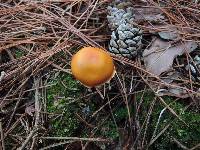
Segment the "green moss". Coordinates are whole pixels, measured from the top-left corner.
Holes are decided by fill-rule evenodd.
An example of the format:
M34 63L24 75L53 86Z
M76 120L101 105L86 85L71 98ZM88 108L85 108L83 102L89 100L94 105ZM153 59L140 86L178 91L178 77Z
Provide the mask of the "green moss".
M150 146L150 149L158 150L173 149L179 149L179 147L172 141L173 137L175 138L184 145L189 147L190 149L193 145L194 146L200 142L200 114L193 112L189 110L185 110L185 105L180 103L181 102L176 101L171 97L167 96L163 97L164 101L178 114L183 121L187 123L188 126L187 126L170 112L168 111L170 110L165 110L160 120L156 134L157 135L164 128L167 124L171 122L171 124L169 128ZM161 112L164 108L164 106L158 99L155 104L150 118L150 122L148 126L147 140L150 140L155 129L159 116ZM140 122L144 122L146 116L149 109L154 96L152 93L146 93L144 96L144 101L140 111ZM141 95L139 93L138 98L139 101Z
M19 58L25 55L25 52L21 50L16 50L15 53L15 57L18 58Z
M79 111L79 107L77 103L75 102L74 102L80 95L82 89L80 85L77 81L73 79L71 75L67 74L61 74L57 76L50 80L48 84L52 84L52 85L47 91L47 101L48 99L47 105L47 109L49 113L54 113L53 117L49 118L50 120L51 131L50 133L54 136L68 136L72 135L78 126L79 122L75 117L74 113Z
M124 105L118 108L114 111L113 110L113 114L114 120L115 118L115 122L114 121L113 118L109 118L111 119L106 120L102 127L101 131L98 133L99 135L104 136L108 138L110 138L114 140L118 138L119 138L119 132L118 128L124 127L124 123L128 118L128 114L127 107ZM130 109L130 115L134 114L133 113L133 109L132 107L128 108ZM117 123L116 124L114 123L116 122ZM116 125L117 124L117 127Z
M80 105L80 101L77 103L73 101L79 97L82 91L82 87L77 81L73 79L71 75L65 74L61 74L49 80L48 84L53 84L47 91L48 107L47 105L48 112L55 114L53 117L49 117L51 128L51 134L54 136L69 136L73 135L78 127L80 127L80 122L76 118L74 114L76 112L82 112ZM174 149L179 150L180 148L172 141L173 137L186 146L190 148L194 146L200 142L200 114L194 112L190 110L185 110L185 104L174 100L172 97L164 96L166 97L162 97L167 104L189 125L187 126L181 121L174 116L170 111L166 109L163 113L158 126L156 134L157 135L165 128L167 124L171 123L169 128L149 147L149 149L160 150L170 149ZM161 111L166 107L157 99L154 105L149 122L147 131L146 135L146 139L147 143L150 142L152 136L156 126ZM113 120L110 115L110 118L103 123L96 136L104 136L108 138L116 139L119 138L119 134L118 129L115 124ZM138 113L140 125L142 125L145 119L153 101L155 97L154 93L146 92L143 97L143 101ZM115 110L113 110L113 114L118 127L123 127L128 117L127 107L123 105ZM95 111L98 104L93 103L95 102L90 101L86 106L90 106L90 111ZM83 127L85 131L82 132L80 136L87 137L87 135L90 135L90 131ZM137 94L135 99L139 102L141 99L142 94ZM134 113L133 106L130 106L130 111L132 117ZM144 131L143 129L141 132L141 137L143 137ZM99 118L97 124L101 122Z
M108 122L107 120L105 124L104 124L100 134L108 138L110 138L115 139L119 137L119 133L117 128L113 121L112 120L108 120Z
M120 121L124 119L128 118L128 111L126 107L124 106L125 107L121 107L116 110L114 114L114 116L116 120L116 121Z

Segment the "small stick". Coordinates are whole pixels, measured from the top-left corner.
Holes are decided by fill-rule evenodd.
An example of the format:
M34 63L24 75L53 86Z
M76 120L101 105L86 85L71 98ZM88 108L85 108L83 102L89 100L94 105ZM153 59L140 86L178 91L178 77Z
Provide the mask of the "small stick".
M39 90L40 80L41 79L38 78L34 79L36 91L35 89L35 122L34 127L37 129L39 125L40 121L40 109L41 111L40 102L40 95ZM30 148L31 150L34 149L35 143L36 143L36 139L37 138L33 137L32 144L31 143L31 148Z
M112 142L112 140L110 139L94 138L86 138L72 137L39 137L37 138L42 139L57 140L69 140L84 141L90 141L95 142L93 141L98 142Z
M0 122L0 130L1 134L0 132L1 136L1 146L2 150L5 150L4 135L3 133L2 122Z
M26 147L28 143L35 134L39 129L35 129L33 130L32 130L22 145L22 146L17 149L18 150L22 150L26 148L24 147Z
M177 140L176 138L172 137L174 142L181 148L184 150L188 150L190 148L188 148Z
M102 99L104 99L104 96L101 92L96 86L95 89Z

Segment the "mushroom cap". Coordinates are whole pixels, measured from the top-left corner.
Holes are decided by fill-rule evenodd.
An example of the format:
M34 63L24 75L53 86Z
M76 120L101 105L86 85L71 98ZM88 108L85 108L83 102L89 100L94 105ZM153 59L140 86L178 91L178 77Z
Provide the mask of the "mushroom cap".
M81 49L74 55L73 55L71 63L71 67L72 73L77 80L78 80L84 85L88 87L94 87L102 84L109 81L114 75L115 71L115 69L112 57L106 52L103 50L99 48L91 47L85 47Z

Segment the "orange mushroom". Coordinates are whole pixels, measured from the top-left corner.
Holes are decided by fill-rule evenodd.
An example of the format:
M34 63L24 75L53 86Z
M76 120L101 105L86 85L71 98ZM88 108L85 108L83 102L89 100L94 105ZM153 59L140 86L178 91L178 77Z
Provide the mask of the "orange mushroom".
M72 57L71 66L72 73L77 80L78 80L84 85L88 87L94 87L105 83L109 81L113 77L115 73L115 69L112 57L106 52L103 50L99 48L91 47L85 47L81 49Z

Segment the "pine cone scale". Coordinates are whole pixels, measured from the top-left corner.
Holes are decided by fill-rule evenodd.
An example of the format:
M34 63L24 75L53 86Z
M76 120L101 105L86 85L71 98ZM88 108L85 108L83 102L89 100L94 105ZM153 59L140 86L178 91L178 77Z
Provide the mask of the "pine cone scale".
M133 25L132 21L134 21L133 8L131 7L129 7L125 9L121 9L124 3L126 7L127 7L126 3L121 1L117 0L115 5L113 7L109 6L108 8L109 14L107 17L109 24L109 26L112 31L111 38L109 46L109 51L117 55L121 55L125 57L131 58L135 58L141 49L142 41L141 43L142 37L142 30L138 27L135 25ZM116 7L120 4L120 8Z

